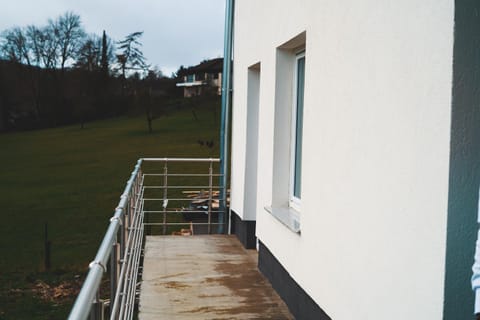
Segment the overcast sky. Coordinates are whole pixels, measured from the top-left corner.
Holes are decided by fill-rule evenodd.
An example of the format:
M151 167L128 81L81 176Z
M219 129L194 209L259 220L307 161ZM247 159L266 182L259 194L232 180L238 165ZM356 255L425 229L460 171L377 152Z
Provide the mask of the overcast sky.
M158 66L166 76L178 69L179 65L190 66L197 64L204 59L221 57L223 53L223 33L225 0L13 0L0 0L0 31L15 26L25 26L31 24L42 26L46 24L49 18L54 19L68 10L80 15L86 32L101 35L104 29L113 40L120 40L128 34L137 31L145 31L142 39L144 55L147 59L149 64Z

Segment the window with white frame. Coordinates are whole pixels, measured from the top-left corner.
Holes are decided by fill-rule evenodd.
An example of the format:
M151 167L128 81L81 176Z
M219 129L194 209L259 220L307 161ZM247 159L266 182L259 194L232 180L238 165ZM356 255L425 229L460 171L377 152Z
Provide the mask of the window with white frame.
M270 205L265 206L266 210L291 230L300 234L302 179L302 160L303 126L304 96L306 61L305 57L306 47L306 32L304 31L276 48L275 75L274 129L273 144L273 157L272 196Z
M289 195L290 205L295 209L300 210L301 200L301 186L302 164L302 151L303 129L303 117L304 95L305 73L305 50L296 55L295 59L294 74L293 102L291 122L291 145L290 150L291 154L290 167L290 186Z

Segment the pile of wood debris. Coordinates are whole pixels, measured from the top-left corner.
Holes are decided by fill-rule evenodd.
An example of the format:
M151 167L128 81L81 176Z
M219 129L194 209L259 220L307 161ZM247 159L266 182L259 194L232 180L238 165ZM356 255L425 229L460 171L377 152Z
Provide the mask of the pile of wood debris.
M220 191L216 190L217 191L212 191L212 195L210 197L210 192L207 190L197 190L193 191L182 191L183 194L186 194L186 197L192 199L191 204L195 207L203 206L207 206L210 199L212 200L212 209L217 210L219 209L219 203ZM231 190L227 190L227 207L230 200L229 195Z
M185 229L183 228L179 231L173 231L172 234L173 235L188 236L193 235L193 225L191 221L189 229Z
M54 302L60 302L75 296L79 293L81 286L81 280L68 281L64 281L56 285L50 285L38 279L33 286L31 290L34 295L40 299L45 301Z

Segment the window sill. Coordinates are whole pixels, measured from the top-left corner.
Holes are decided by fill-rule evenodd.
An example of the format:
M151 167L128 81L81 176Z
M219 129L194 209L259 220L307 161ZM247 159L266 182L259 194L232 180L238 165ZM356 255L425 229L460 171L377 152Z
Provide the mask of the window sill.
M292 208L288 207L276 207L266 206L265 209L268 212L278 220L292 231L298 234L302 233L301 232L300 227L300 213Z

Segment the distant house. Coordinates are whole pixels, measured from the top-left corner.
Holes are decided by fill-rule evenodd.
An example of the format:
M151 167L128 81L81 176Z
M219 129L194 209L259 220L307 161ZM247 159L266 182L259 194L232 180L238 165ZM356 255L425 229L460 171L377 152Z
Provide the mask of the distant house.
M180 76L183 82L177 83L176 86L184 88L184 97L189 97L202 95L213 92L218 95L221 95L221 87L223 63L223 58L215 58L217 59L207 60L202 62L198 65L184 69Z

